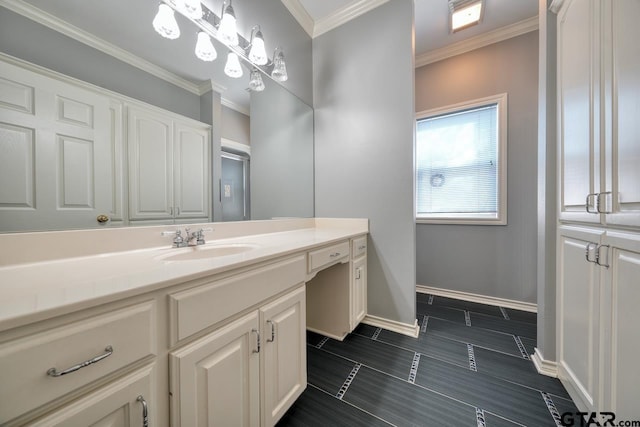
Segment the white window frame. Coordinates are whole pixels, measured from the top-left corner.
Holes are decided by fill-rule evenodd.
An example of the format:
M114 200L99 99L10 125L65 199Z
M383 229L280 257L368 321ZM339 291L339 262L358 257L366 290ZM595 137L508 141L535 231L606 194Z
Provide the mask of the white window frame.
M416 113L416 128L419 121L431 117L449 114L493 104L497 104L498 136L498 188L497 217L492 214L473 213L441 214L418 214L417 209L418 203L416 190L415 208L416 210L414 214L416 223L447 224L493 225L507 225L507 135L508 123L507 93L500 94L424 111ZM417 162L417 156L414 156L416 160L414 167L414 184L417 188L418 167Z

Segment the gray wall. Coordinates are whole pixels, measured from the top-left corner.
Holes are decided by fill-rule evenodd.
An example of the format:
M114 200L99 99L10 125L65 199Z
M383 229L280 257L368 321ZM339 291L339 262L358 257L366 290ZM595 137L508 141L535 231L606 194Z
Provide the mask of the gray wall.
M416 69L416 112L444 106L506 92L508 96L508 226L449 225L417 224L417 284L533 303L536 302L537 198L537 163L538 32L536 31L428 65Z
M251 94L251 110L254 114L250 123L251 131L250 189L251 207L251 219L255 220L279 217L314 217L314 194L313 109L285 89L271 81L265 81L266 91Z
M227 139L244 144L249 145L250 143L250 117L246 115L225 106L222 106L222 120L221 137Z
M414 137L413 1L393 0L313 40L316 178L316 217L364 217L370 219L370 232L368 264L368 314L408 324L415 323L415 245L413 161Z

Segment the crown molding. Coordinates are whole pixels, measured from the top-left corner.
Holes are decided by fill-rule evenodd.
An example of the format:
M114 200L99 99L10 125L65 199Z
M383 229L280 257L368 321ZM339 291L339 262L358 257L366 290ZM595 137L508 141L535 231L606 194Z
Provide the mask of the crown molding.
M388 2L390 0L359 0L353 2L338 10L332 14L315 22L312 38L314 38L329 31L374 9Z
M250 116L250 109L247 108L241 105L227 99L223 98L221 100L221 104L226 107L248 116Z
M20 0L0 0L0 5L38 23L65 35L113 57L170 83L196 95L201 95L199 85L194 83L137 56L94 35L70 24L59 18Z
M313 19L308 13L306 9L302 5L299 0L280 0L307 33L309 36L313 37L314 27L315 24Z
M538 21L538 17L535 16L516 23L497 29L493 31L470 38L441 48L430 51L420 55L416 56L415 65L416 68L483 47L502 41L530 32L538 30L539 26Z
M200 96L212 90L221 94L226 91L227 88L209 79L204 81L200 84L198 86L198 93Z

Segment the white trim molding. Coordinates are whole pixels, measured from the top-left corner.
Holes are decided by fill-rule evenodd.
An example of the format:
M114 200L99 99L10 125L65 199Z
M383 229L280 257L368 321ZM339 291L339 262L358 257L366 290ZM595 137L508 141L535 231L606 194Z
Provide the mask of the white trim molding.
M251 150L250 145L245 144L238 142L222 137L221 140L221 145L223 148L227 148L231 149L245 153L250 156L251 152Z
M420 293L428 294L479 303L530 312L537 313L537 304L531 303L496 297L488 296L472 293L445 289L422 285L416 285L416 291Z
M556 362L554 361L545 360L543 356L537 347L536 347L533 355L530 356L538 373L547 376L557 378L558 376L558 367Z
M464 53L502 41L534 31L538 30L539 26L538 17L535 16L516 23L455 43L416 56L415 65L416 68L436 62Z
M227 99L223 98L221 98L221 104L226 107L248 116L250 115L250 109L243 106Z
M416 338L419 336L420 329L416 319L414 324L408 324L367 314L362 321L362 323L367 324L371 326L382 328L394 332Z
M314 27L315 23L312 17L308 13L304 7L299 0L280 0L289 11L296 20L307 33L307 34L313 38Z

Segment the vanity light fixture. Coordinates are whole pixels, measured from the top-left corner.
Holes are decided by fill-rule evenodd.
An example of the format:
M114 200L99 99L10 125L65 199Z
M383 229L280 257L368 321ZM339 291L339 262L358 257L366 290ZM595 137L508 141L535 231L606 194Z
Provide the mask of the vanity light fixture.
M217 52L213 44L209 35L203 31L199 31L197 37L197 41L195 49L195 53L198 58L204 61L209 62L215 60L217 57Z
M159 6L158 11L153 21L153 28L162 36L169 39L177 39L180 35L180 30L176 21L175 18L173 9L166 4L162 3Z
M286 64L284 58L284 54L281 48L277 47L274 52L274 60L273 58L274 65L273 69L271 73L271 77L275 80L279 82L283 82L287 80L288 76L286 68Z
M202 5L199 0L176 0L176 5L178 9L180 9L186 13L186 15L193 19L201 19L203 15Z
M257 25L252 28L250 40L250 50L248 56L249 60L255 64L260 65L267 65L268 59L265 47L264 39L259 25Z
M251 71L250 76L249 89L253 91L259 92L264 91L265 87L265 85L262 79L260 71L255 68Z
M483 0L449 0L450 18L450 24L451 32L456 32L479 23L482 17L484 8Z
M218 35L223 42L229 46L234 47L239 45L239 40L237 32L236 20L235 13L230 0L226 7L227 1L225 0L222 7L221 21L218 27Z
M230 51L227 57L227 61L224 70L225 74L233 78L239 78L243 75L243 71L238 57L236 53Z

